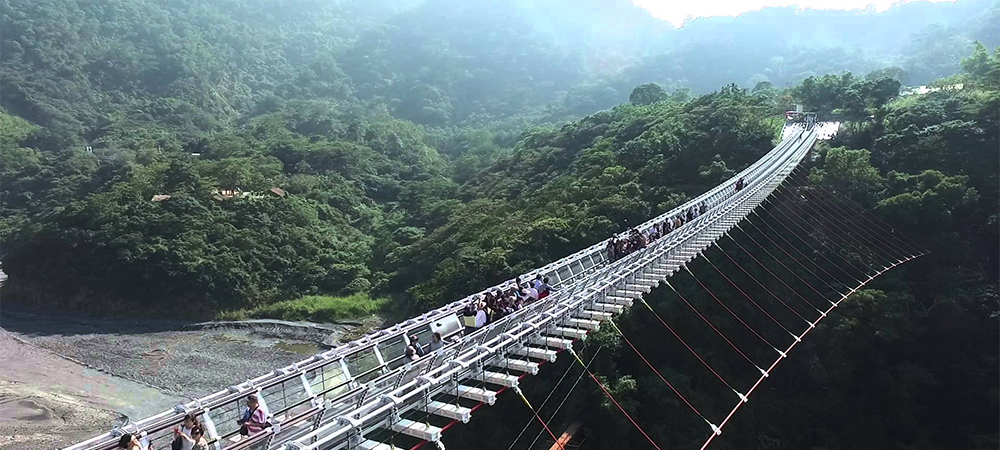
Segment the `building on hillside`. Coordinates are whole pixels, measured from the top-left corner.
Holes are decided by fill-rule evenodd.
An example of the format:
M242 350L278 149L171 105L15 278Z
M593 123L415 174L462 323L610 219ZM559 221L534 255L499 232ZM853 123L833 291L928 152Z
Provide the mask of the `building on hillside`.
M287 195L286 191L279 187L274 187L265 191L252 192L248 191L244 191L238 188L234 189L220 189L215 192L213 196L216 200L222 200L236 198L263 198L268 196L280 198L286 197Z

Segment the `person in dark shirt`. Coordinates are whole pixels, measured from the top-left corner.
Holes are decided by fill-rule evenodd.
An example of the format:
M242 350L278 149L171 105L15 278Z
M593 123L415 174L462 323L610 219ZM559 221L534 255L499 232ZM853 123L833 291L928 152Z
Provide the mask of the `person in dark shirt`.
M424 356L426 353L423 347L419 342L419 338L415 335L410 337L411 344L414 348L416 355L420 357Z

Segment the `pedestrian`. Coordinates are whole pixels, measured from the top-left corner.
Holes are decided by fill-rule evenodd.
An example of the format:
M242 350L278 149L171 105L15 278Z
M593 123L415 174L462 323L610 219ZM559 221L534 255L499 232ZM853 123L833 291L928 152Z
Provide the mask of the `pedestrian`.
M488 318L486 311L485 312L486 307L485 303L481 302L478 305L478 310L476 314L476 328L480 328L486 325Z
M203 426L197 423L192 429L191 440L193 441L192 450L207 450L208 444L205 438L205 432Z
M121 449L130 450L143 450L139 441L135 434L130 433L126 433L120 437L119 442L117 448Z
M411 345L414 347L416 354L419 357L425 356L425 352L422 345L419 342L418 336L414 335L410 337Z
M190 430L188 434L179 433L179 431L175 430L175 434L192 450L206 450L208 445L205 439L203 425L196 422L190 427Z
M241 418L237 422L240 426L240 435L247 436L260 432L266 427L271 425L267 421L268 415L266 411L260 406L258 398L255 394L251 394L246 397L247 406Z
M433 332L431 341L429 344L429 351L434 352L442 348L444 344L440 332Z
M175 427L174 432L175 434L175 438L171 446L172 450L192 450L193 443L190 439L191 435L191 431L198 423L194 415L192 414L187 414L179 427Z

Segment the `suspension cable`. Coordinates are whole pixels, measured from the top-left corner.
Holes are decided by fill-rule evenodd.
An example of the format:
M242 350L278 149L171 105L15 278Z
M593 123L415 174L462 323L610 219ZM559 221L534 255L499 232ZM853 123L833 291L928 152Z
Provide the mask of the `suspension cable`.
M700 313L679 291L675 289L669 281L666 281L667 286L671 288L686 305L693 311L721 337L746 360L759 370L761 368L741 350L711 322Z
M556 416L575 389L586 373L585 371L581 371L580 375L576 379L570 389L557 406L554 412L550 416L548 420L551 422ZM591 358L586 367L589 368L597 358L597 356L603 348L603 346L599 346ZM534 446L545 430L539 430L532 442L527 448L529 450L534 447ZM511 446L508 450L513 449L513 442ZM531 421L529 420L528 424L530 425ZM573 367L571 363L570 367ZM523 435L524 430L522 430Z
M514 386L513 389L515 393L519 396L532 412L535 418L541 423L544 428L552 438L554 442L558 445L560 449L565 450L565 449L558 439L551 430L546 422L543 420L535 409L526 398L521 390L518 386Z
M830 214L825 214L817 209L812 205L813 201L804 201L799 206L800 211L814 221L818 226L823 228L833 237L839 238L843 244L850 247L861 255L868 257L875 261L883 258L885 265L894 262L883 255L879 255L874 249L858 240L851 237L851 234L845 231L839 231L839 225L836 230L833 225L827 222L833 222L830 218Z
M780 302L783 306L809 325L811 326L812 322L807 319L778 296L755 277L751 274L720 246L715 241L714 245L737 267L745 274L774 298Z
M836 195L827 188L821 185L811 184L822 196L825 192L825 196L834 200L833 205L840 211L850 210L870 224L873 229L883 231L886 235L894 237L902 245L898 247L902 249L905 246L910 247L910 250L922 254L927 251L921 246L904 234L897 234L894 227L883 220L876 215L868 211L849 198L844 198ZM843 205L844 209L837 205Z
M884 248L863 234L859 228L852 227L838 221L826 220L817 220L818 223L837 235L843 236L844 240L849 242L855 249L860 250L867 249L872 253L873 257L880 257L885 259L886 263L897 262L906 255L893 254L896 252L891 248ZM805 201L802 202L803 208L808 209L812 217L829 217L837 215L827 208L821 205L822 201L809 197L804 194L800 194Z
M808 179L803 179L800 175L792 174L804 187L807 185L811 188L807 192L814 195L817 199L827 200L821 204L813 199L818 206L822 206L825 211L832 214L839 214L844 217L854 216L863 218L866 215L855 209L852 214L832 202L841 196L832 194L824 195L824 192L830 192L821 186L813 184L809 184ZM854 223L856 229L867 234L875 239L877 239L890 246L902 251L901 254L906 254L910 252L891 240L887 239L880 239L880 234L888 234L884 228L876 225L869 220L865 220L874 226L868 226L863 223L859 222Z
M662 381L694 412L708 424L713 425L710 421L691 404L673 385L673 384L666 380L662 375L648 360L633 344L624 334L614 321L615 320L609 320L612 326L627 344L645 363L657 376Z
M845 257L821 240L815 239L815 241L842 260L849 267L860 272L864 276L868 275L867 271L870 267L865 263L865 269L862 269L853 264L852 261ZM779 224L784 229L794 236L808 247L815 251L815 247L808 242L804 237L800 235L783 223L781 218L779 218L766 209L761 210ZM862 278L859 278L846 270L843 266L834 262L822 252L816 252L825 260L842 272L850 277L858 283L862 282ZM805 236L811 235L805 228L778 208L774 206L774 210L784 218L788 222L794 225L796 229L801 230ZM766 225L768 221L762 217ZM802 219L796 215L797 218Z
M833 203L832 196L825 195L821 192L817 190L811 190L808 196L820 208L834 214L840 214L849 217L854 220L850 229L855 231L859 234L868 236L872 242L877 242L882 244L889 250L893 251L898 255L902 255L906 256L912 254L919 253L919 250L909 249L907 243L888 237L893 232L874 228L868 225L862 220L864 215L860 213L852 213L841 208L840 206Z
M644 299L640 298L640 302L643 303L660 322L665 327L707 368L723 383L739 396L742 397L742 394L738 391L717 372L689 345L666 323Z
M539 409L544 408L547 403L557 389L574 366L570 364L559 379L555 384L543 401L539 407ZM511 444L508 448L508 450L512 450L514 446L519 440L530 426L533 420L529 420L522 429L516 438ZM551 417L549 420L551 421Z
M722 429L729 421L750 396L763 381L767 377L767 373L774 369L777 365L785 357L779 357L772 363L767 372L763 374L751 387L748 391L744 400L736 403L732 409L719 425L717 432L709 436L699 450L705 450L715 438L721 434ZM824 314L816 321L818 322L843 301L876 277L896 266L903 263L896 263L887 268L881 269L863 281L857 286L846 293L836 302L828 308ZM789 353L813 328L808 328L801 333L789 346L784 352Z
M884 244L887 254L895 253L898 256L904 257L908 256L910 252L901 248L898 244L895 244L888 240L883 238L877 233L871 230L866 226L858 222L854 222L852 226L844 226L845 232L852 232L869 243L873 247L879 247L878 243ZM842 210L835 210L830 200L821 195L811 198L806 194L802 196L810 201L806 202L822 213L833 215L849 216Z
M790 335L795 336L795 335L771 315L767 310L762 307L740 287L734 282L710 260L707 256L703 255L704 259L721 275L745 297L775 323Z
M579 364L604 393L612 402L641 433L652 446L657 450L662 450L650 437L642 428L628 413L618 402L608 390L583 362L572 348L568 349L568 350Z
M754 260L772 276L776 279L804 302L818 313L823 313L819 309L814 306L793 288L790 286L782 279L775 274L751 253L740 244L731 236L727 235L733 243L735 243L740 249Z
M685 265L684 268L700 286L728 312L763 342L777 352L779 351L777 348L748 324L727 305L723 302Z
M830 278L842 284L844 284L823 267L796 247L786 238L758 214L754 211L755 216L760 219L765 226L798 254L815 266ZM819 252L813 247L799 237L801 242L805 243L809 248L832 264L835 264L823 254ZM854 277L849 273L842 269L840 270L854 280ZM757 228L750 220L748 215L747 222ZM775 246L784 250L784 247L775 243ZM786 227L788 234L793 232ZM767 236L767 234L758 229L763 235ZM832 287L839 295L839 290ZM860 279L855 279L856 282L860 283Z
M868 276L868 270L873 268L863 261L859 262L866 267L864 269L860 268L853 264L851 260L847 258L828 246L824 241L816 239L817 242L833 254L837 255L840 259L844 260L848 267L850 267L861 272L863 276ZM774 208L777 213L782 215L788 222L793 224L798 229L803 231L808 236L810 232L801 225L782 211L781 208ZM774 218L780 223L782 222L767 210L763 209L765 213ZM848 273L840 266L835 264L827 258L827 260L846 273ZM802 220L802 218L789 209L789 213L795 215L798 219ZM805 242L804 238L794 233L801 240ZM860 282L861 278L856 281ZM783 227L787 228L782 224Z
M737 223L736 227L749 239L769 256L777 262L784 268L801 282L807 286L823 299L829 301L824 294L821 293L813 286L785 264L762 245Z

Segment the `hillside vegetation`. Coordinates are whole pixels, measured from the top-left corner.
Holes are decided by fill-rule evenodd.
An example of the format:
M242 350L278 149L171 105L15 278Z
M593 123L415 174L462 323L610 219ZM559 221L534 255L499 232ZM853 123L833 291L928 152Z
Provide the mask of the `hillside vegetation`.
M104 315L155 314L178 319L279 317L332 322L386 310L401 314L421 312L574 252L668 209L732 176L772 148L788 107L796 103L844 126L835 140L817 146L796 178L852 200L931 251L929 255L890 272L850 298L797 351L734 422L714 448L932 449L997 447L1000 183L1000 65L996 2L908 3L881 13L768 8L734 18L697 19L676 30L626 0L551 1L149 0L2 0L0 8L0 259L9 278L3 286L3 307ZM580 351L588 358L603 345L593 368L623 405L663 448L696 448L708 431L607 329ZM619 323L665 375L716 418L734 399L707 382L649 317L630 311ZM649 445L592 384L581 383L553 426L580 420L596 431L585 447L621 450ZM523 404L504 400L495 408L481 410L466 434L448 434L449 446L468 449L486 442L508 444L527 417ZM695 343L725 373L737 372L719 344L698 338ZM660 288L648 300L672 318L685 314L670 291ZM532 402L549 392L561 370L551 370L527 385ZM700 307L711 302L683 273L671 281ZM691 268L713 286L726 285L700 258ZM678 325L684 335L705 336L693 318ZM901 96L905 87L928 84L932 93ZM725 314L707 306L712 321Z

